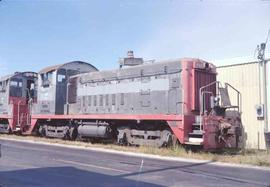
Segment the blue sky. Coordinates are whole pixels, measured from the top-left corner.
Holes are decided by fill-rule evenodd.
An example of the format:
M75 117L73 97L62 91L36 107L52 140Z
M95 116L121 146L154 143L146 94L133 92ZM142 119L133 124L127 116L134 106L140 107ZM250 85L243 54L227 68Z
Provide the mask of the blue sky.
M236 1L192 0L186 1L182 0L114 0L110 1L100 0L93 1L83 0L1 0L0 4L0 73L4 74L16 71L37 71L49 65L64 63L70 61L77 60L88 61L100 69L110 69L118 67L117 60L126 55L127 50L134 49L135 56L142 57L147 60L154 59L168 59L186 57L195 57L211 61L242 56L252 56L257 43L264 41L270 25L270 1L266 0L262 1ZM270 53L270 44L266 50Z

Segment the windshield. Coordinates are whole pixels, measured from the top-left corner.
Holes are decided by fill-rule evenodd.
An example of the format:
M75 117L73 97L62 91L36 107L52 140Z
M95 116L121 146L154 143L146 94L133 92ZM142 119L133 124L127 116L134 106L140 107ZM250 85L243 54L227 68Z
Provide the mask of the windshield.
M13 97L22 97L22 84L23 84L21 79L11 79L9 83L10 87L10 96Z

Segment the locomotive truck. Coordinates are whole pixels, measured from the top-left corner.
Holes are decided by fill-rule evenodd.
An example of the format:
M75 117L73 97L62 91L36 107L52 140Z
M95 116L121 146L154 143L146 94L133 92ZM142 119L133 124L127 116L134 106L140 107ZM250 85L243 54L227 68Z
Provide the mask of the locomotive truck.
M135 58L130 50L127 57L120 60L120 67L114 70L100 71L92 65L81 61L76 61L45 68L39 72L37 76L30 76L32 81L36 81L34 87L24 83L15 98L7 89L5 95L1 95L0 107L2 115L0 117L2 129L10 132L19 131L24 134L37 134L48 137L71 139L83 138L92 139L112 140L123 145L133 145L168 146L178 142L184 145L198 146L204 149L217 149L225 147L238 147L241 139L242 126L241 121L241 95L239 91L227 83L223 85L216 80L217 73L214 65L199 59L187 58L156 62L146 62L141 58ZM230 103L229 92L235 92L234 104ZM12 89L11 79L1 79L6 81L6 86ZM28 76L22 76L22 80L28 80Z

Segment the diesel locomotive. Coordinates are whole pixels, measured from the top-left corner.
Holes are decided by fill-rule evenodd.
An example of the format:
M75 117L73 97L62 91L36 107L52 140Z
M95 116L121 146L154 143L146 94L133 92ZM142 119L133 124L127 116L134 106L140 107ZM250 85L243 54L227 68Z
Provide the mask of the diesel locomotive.
M48 137L71 139L94 139L111 140L123 145L133 145L168 146L178 142L184 145L200 146L204 149L216 149L226 147L238 147L241 142L242 125L241 120L241 93L228 83L222 84L216 80L217 73L214 65L199 59L187 58L157 62L151 61L146 62L141 58L135 58L130 50L127 57L120 60L119 68L114 70L100 71L92 65L81 61L76 61L45 68L37 74L30 72L19 73L0 79L0 131L9 133L19 131L23 134L36 134ZM233 104L229 95L234 95Z
M36 79L37 81L37 73L33 72L15 72L14 74L8 75L0 78L0 132L8 133L20 131L24 131L25 127L27 127L31 122L31 116L30 116L32 104L36 102L37 94L35 87Z

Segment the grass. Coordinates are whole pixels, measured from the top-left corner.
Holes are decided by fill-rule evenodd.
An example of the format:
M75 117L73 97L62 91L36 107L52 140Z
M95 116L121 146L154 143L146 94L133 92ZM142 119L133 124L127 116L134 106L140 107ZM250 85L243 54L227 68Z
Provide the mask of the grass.
M54 143L67 145L71 145L83 147L92 147L110 149L114 150L128 152L126 151L132 152L150 154L158 155L163 156L168 156L186 158L215 161L238 164L245 164L259 166L263 166L270 167L270 150L265 151L257 150L246 149L240 150L232 150L228 149L218 153L216 153L201 151L193 152L189 150L184 149L182 146L178 146L169 148L161 148L142 146L138 147L130 146L121 146L113 144L92 143L79 141L67 141L59 139L51 139L38 137L28 136L23 136L9 135L1 134L0 138L2 137L16 139L20 139L31 140L41 142Z

